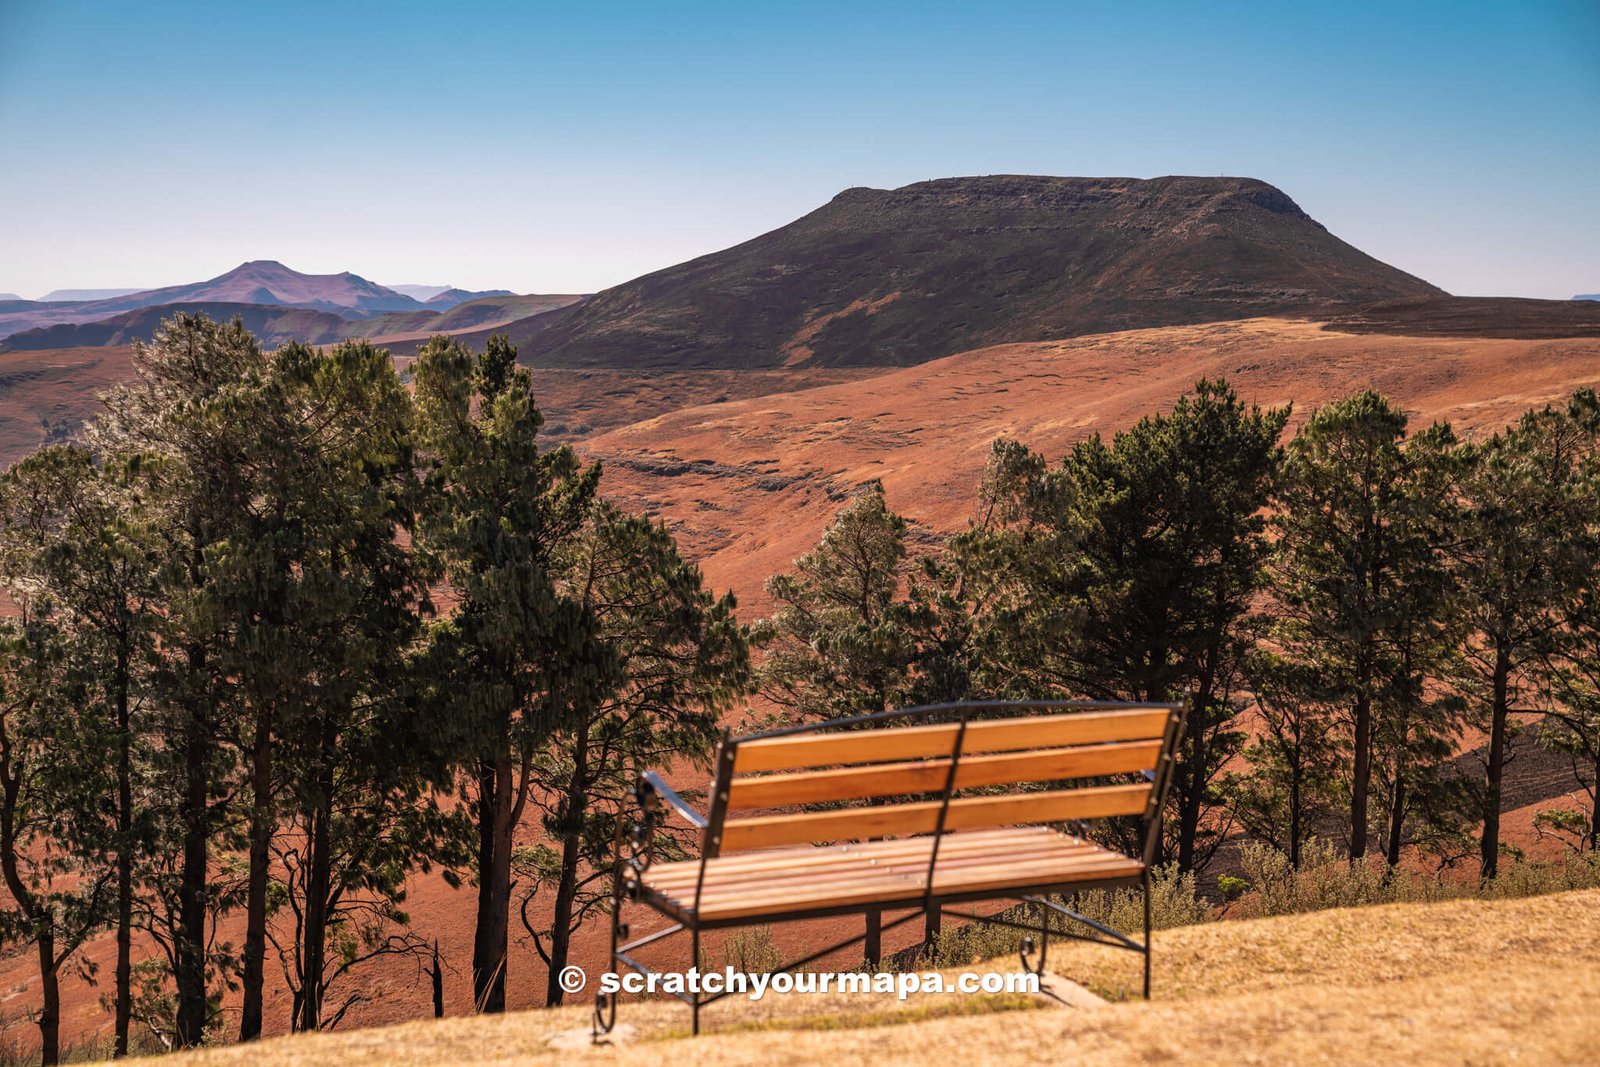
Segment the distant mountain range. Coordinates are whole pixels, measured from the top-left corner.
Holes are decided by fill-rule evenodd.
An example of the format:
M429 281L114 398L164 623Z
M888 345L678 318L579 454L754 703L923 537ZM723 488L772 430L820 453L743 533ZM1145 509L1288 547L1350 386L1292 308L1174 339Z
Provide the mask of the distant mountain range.
M399 284L386 287L423 303L450 290L452 286L442 285Z
M333 324L379 320L381 333L431 329L434 319L462 305L485 300L498 301L495 313L477 316L476 322L505 321L501 314L532 313L573 299L540 297L525 305L507 289L473 292L451 287L422 287L429 295L424 301L348 272L329 275L305 275L273 260L249 261L217 277L197 283L146 290L57 290L45 300L0 299L0 339L13 350L121 343L128 339L148 337L148 330L165 315L152 312L227 306L246 320L267 326L270 337L288 337L271 324L288 328L305 326L305 340L334 340L344 336L375 336L370 329ZM288 310L321 313L324 317L283 314Z
M268 348L294 341L325 345L351 339L375 339L384 344L394 340L401 348L435 335L483 329L493 330L582 299L576 295L487 296L438 311L426 306L421 310L389 313L366 319L349 318L312 308L219 301L202 301L148 306L85 323L64 323L25 330L0 340L0 353L124 345L136 340L149 340L160 323L179 311L201 313L220 321L238 317Z
M509 296L513 294L508 290L469 291L449 286L419 285L392 285L388 288L422 302L431 307L449 307L471 300L489 296Z
M109 299L141 292L136 288L109 288L105 289L56 289L39 298L39 302L89 302Z
M1596 301L1600 301L1600 293L1594 293L1592 294L1578 294L1571 298L1575 300Z

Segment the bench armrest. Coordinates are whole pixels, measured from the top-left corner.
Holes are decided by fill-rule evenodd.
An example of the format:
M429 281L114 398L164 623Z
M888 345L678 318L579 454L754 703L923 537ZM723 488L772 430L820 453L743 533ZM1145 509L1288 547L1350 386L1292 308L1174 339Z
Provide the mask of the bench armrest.
M641 806L645 806L645 794L647 790L654 793L695 828L703 830L709 825L707 817L696 811L654 771L649 771L641 775L638 790Z

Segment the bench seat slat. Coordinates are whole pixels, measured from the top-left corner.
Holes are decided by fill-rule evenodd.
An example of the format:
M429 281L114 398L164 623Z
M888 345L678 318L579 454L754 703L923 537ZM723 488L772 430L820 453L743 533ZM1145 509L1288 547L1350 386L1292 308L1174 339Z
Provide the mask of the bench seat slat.
M769 872L764 878L726 878L721 876L703 892L703 901L715 901L734 896L762 897L770 892L788 893L801 886L812 892L824 893L834 887L852 885L864 880L873 881L891 880L904 881L918 889L925 887L927 856L919 861L907 858L892 862L820 872L791 870L780 873ZM1003 870L1043 866L1060 867L1066 859L1085 862L1093 858L1106 858L1108 854L1092 845L1083 845L1068 854L1032 857L1005 853L946 857L941 850L935 884L942 887L946 879L963 877L965 872ZM694 887L691 882L685 885L660 887L661 892L671 894L676 899L692 903ZM1126 857L1114 857L1127 863Z
M720 856L714 861L723 872L748 872L754 874L771 871L781 872L796 866L819 870L854 863L858 852L870 848L875 858L881 860L900 855L919 857L925 864L932 837L919 837L863 842L850 842L818 847L800 848L792 847L742 851ZM1052 832L1047 827L1029 826L986 831L981 847L996 849L1038 840L1038 835ZM654 865L649 869L653 880L691 882L698 876L699 859ZM946 844L940 850L979 847L960 840L970 835L946 835Z
M709 920L736 917L755 917L799 907L816 910L862 903L914 902L925 893L925 884L919 875L900 875L840 882L835 885L778 887L761 894L734 895L712 894L703 897L699 915ZM1137 877L1141 869L1137 862L1123 857L1099 857L1070 865L1057 863L1001 864L971 870L954 870L936 875L934 892L952 895L1049 884L1055 885L1109 878Z
M877 869L925 869L930 858L931 836L906 840L871 842L851 848L789 848L752 853L739 853L714 860L717 884L751 883L803 873L807 878L822 879L841 872L856 874L866 867ZM1037 833L1024 836L991 831L978 834L949 834L940 847L940 866L972 859L985 860L1032 854L1051 844L1047 835L1060 836L1045 827L1036 827ZM684 861L650 869L648 883L659 890L692 889L699 874L699 861ZM1068 845L1052 849L1053 854L1065 854L1097 848L1089 842L1067 837ZM765 862L759 865L742 864L737 861L748 856L762 856Z

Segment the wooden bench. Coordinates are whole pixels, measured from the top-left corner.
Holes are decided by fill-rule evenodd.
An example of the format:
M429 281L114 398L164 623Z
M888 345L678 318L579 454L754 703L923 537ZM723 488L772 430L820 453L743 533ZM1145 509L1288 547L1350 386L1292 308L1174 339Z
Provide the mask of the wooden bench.
M899 710L724 739L716 750L708 813L695 810L654 771L643 775L637 788L641 819L617 844L613 889L610 969L651 974L637 951L678 931L689 932L691 967L699 958L702 931L860 913L866 920L865 932L778 968L789 971L864 940L875 957L880 932L922 917L933 930L941 913L1024 929L1023 965L1042 972L1052 912L1089 926L1086 938L1144 953L1144 996L1150 996L1149 869L1159 837L1160 816L1183 720L1182 705L1057 702L965 703ZM1050 895L1136 885L1145 891L1145 937L1141 943L1077 914ZM651 837L663 818L676 815L700 838L699 858L652 863ZM1136 817L1143 851L1127 856L1086 838L1087 820ZM621 914L625 901L641 904L671 920L666 928L632 940ZM1033 923L1012 914L981 915L952 910L953 905L1009 899L1032 905ZM615 1025L617 997L601 993L595 1004L596 1038ZM693 1031L698 1034L700 1008L726 994L675 993L693 1007ZM882 912L908 911L885 925Z

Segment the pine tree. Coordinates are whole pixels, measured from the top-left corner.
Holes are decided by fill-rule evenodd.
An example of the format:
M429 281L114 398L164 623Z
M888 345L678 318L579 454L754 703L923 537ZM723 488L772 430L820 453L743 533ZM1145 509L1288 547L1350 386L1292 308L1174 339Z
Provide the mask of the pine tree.
M95 861L101 838L100 811L112 793L112 764L103 757L112 733L86 696L93 679L81 658L84 651L64 628L47 596L25 575L12 572L14 546L7 544L6 587L16 615L0 621L0 873L10 901L0 912L0 939L9 944L30 944L35 948L42 1003L37 1017L42 1064L59 1063L61 1010L59 977L63 968L107 918L115 885L115 869Z
M1249 770L1226 773L1223 786L1231 815L1250 838L1265 842L1286 855L1294 868L1299 869L1306 847L1324 821L1337 812L1341 759L1347 752L1335 727L1339 710L1314 696L1318 688L1306 677L1307 667L1265 649L1257 649L1247 663L1245 675L1253 700L1255 716L1253 736L1242 752Z
M127 1054L131 1019L132 943L136 867L149 846L149 823L136 799L148 774L152 737L138 710L143 671L153 629L159 547L142 517L145 474L138 461L116 456L96 457L78 445L51 445L18 462L7 474L5 528L14 563L53 598L80 649L90 680L85 701L109 727L106 745L114 754L114 789L96 848L101 863L114 869L115 897L113 925L116 950L113 984L113 1055Z
M765 588L778 610L756 627L756 640L768 648L760 673L763 693L797 720L846 717L885 710L901 703L907 694L916 654L905 590L907 575L905 520L888 508L881 483L873 482L862 488L839 513L813 550L795 561L793 572L770 577Z
M325 1016L326 994L334 979L376 954L420 949L420 939L392 932L407 870L431 856L443 818L424 797L438 758L428 743L435 731L414 722L405 702L405 652L419 631L423 576L399 536L412 526L420 492L411 457L412 407L387 352L365 343L345 343L325 352L291 344L273 354L254 398L254 438L248 446L256 489L237 535L213 549L214 601L234 637L219 658L246 713L237 745L246 756L251 797L242 1040L260 1034L262 985L268 930L269 875L274 866L287 873L283 896L292 914L291 946L279 952L294 999L293 1028L312 1030L335 1024L351 1001ZM279 796L287 800L290 826L280 836Z
M1576 786L1587 799L1588 813L1553 808L1536 814L1536 825L1562 831L1571 830L1581 847L1600 852L1600 591L1587 581L1563 605L1564 627L1544 669L1549 682L1551 698L1539 727L1538 740L1545 749L1568 757Z
M221 326L202 316L181 313L163 323L151 343L134 345L135 382L110 391L88 435L93 452L141 466L145 478L141 514L159 548L157 620L148 688L154 730L165 738L155 765L150 817L162 841L152 851L156 863L147 880L154 894L146 920L150 933L169 955L177 996L172 1040L181 1048L200 1044L221 1010L215 983L228 963L214 939L214 921L227 902L219 896L211 877L214 837L227 826L238 752L229 742L240 734L238 680L224 668L233 638L218 561L244 541L257 485L252 459L267 359L256 340L237 322Z
M702 767L720 731L721 714L749 687L750 668L746 630L735 621L732 594L716 598L705 587L698 567L684 560L666 527L603 502L595 504L581 533L560 552L563 593L581 604L596 629L596 638L611 648L613 671L590 703L552 737L535 765L545 830L559 845L559 851L543 845L519 854L519 866L533 881L521 905L524 923L548 969L547 1004L561 1003L560 973L567 964L570 939L586 919L608 906L613 843L618 819L631 818L630 796L641 771L681 763ZM552 918L543 931L532 928L527 909L544 885L553 891Z
M1454 856L1477 800L1472 784L1456 772L1454 761L1465 723L1465 706L1459 695L1442 686L1465 636L1466 617L1447 555L1460 519L1457 484L1461 464L1456 439L1448 425L1437 424L1407 440L1403 450L1404 492L1389 533L1397 563L1392 587L1388 590L1389 616L1383 629L1381 658L1386 664L1383 703L1373 728L1373 787L1386 818L1384 856L1390 870L1398 866L1404 844L1409 843Z
M1374 391L1318 408L1289 445L1276 501L1277 565L1274 570L1279 623L1275 635L1296 667L1302 686L1298 699L1344 705L1344 728L1353 755L1348 812L1350 858L1359 860L1366 852L1374 710L1385 669L1379 660L1389 607L1385 597L1397 566L1387 531L1403 496L1402 449L1407 418Z
M1010 489L1004 508L1017 519L982 550L1010 560L994 568L1004 586L982 642L1010 676L995 687L1011 695L1069 695L1118 700L1189 701L1188 725L1171 795L1175 859L1187 870L1202 865L1205 816L1218 803L1218 775L1245 736L1233 724L1242 669L1254 642L1250 606L1260 586L1265 545L1262 513L1280 457L1279 439L1289 411L1244 405L1224 382L1202 381L1168 413L1146 418L1108 443L1096 435L1076 446L1054 472L1023 456L1001 457Z
M1585 533L1592 502L1591 486L1582 473L1594 450L1594 437L1573 406L1565 411L1550 407L1526 413L1515 426L1469 448L1462 484L1464 507L1460 544L1455 553L1455 577L1463 593L1471 632L1463 648L1461 684L1480 709L1480 721L1489 736L1482 803L1480 874L1486 880L1498 874L1502 780L1512 732L1511 713L1531 711L1543 684L1541 667L1561 638L1564 605L1571 603L1590 575Z
M477 836L478 907L473 960L474 1003L480 1012L504 1011L514 834L535 783L532 768L554 733L571 722L616 669L582 605L559 590L557 553L583 526L599 480L599 468L582 468L570 448L542 449L537 438L543 419L534 404L529 373L515 364L515 349L497 335L477 361L458 343L436 338L417 354L415 381L426 500L418 544L436 560L455 608L430 628L425 666L437 722L448 724L461 757L463 781Z
M980 483L977 512L966 529L946 538L937 555L921 559L911 582L912 621L919 647L912 684L918 703L934 703L978 696L1027 698L1062 691L1065 685L1054 658L1060 646L1039 636L1074 631L1082 618L1075 602L1063 591L1064 562L1077 552L1076 531L1055 525L1045 460L1014 440L996 439Z
M1600 575L1600 453L1593 446L1600 429L1600 399L1593 390L1579 390L1569 399L1568 414L1578 429L1590 439L1578 458L1572 495L1575 525L1564 532L1569 545L1577 550L1570 562L1577 572L1571 575L1558 608L1561 624L1543 655L1542 671L1549 690L1537 738L1545 749L1565 755L1570 761L1576 786L1588 799L1588 814L1567 809L1544 810L1536 814L1536 827L1572 833L1578 847L1600 852L1600 589L1596 580Z
M1366 855L1376 747L1383 749L1390 826L1385 851L1397 861L1407 807L1438 792L1437 769L1446 761L1456 729L1448 701L1431 699L1424 682L1439 673L1452 642L1454 610L1443 550L1451 523L1453 440L1447 427L1436 427L1407 443L1407 417L1371 390L1318 408L1290 444L1276 500L1275 641L1292 667L1298 686L1291 700L1341 709L1341 732L1351 752L1348 780L1348 852L1353 861Z

